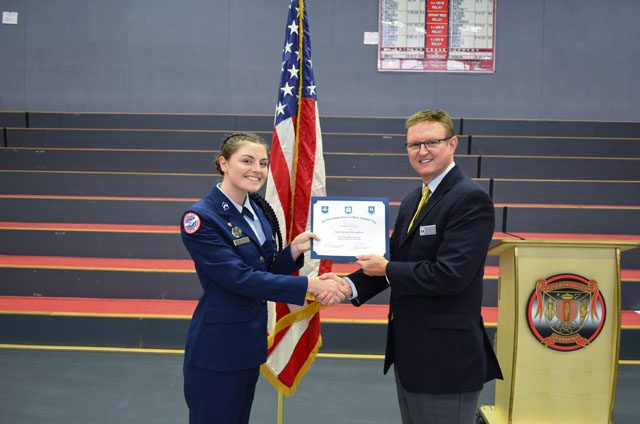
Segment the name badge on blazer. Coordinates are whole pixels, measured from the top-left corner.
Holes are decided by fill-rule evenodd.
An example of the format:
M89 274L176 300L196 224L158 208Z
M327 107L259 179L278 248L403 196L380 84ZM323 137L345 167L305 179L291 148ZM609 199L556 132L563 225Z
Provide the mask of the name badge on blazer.
M250 242L250 241L249 237L245 237L234 240L233 241L233 242L235 246L239 246Z
M436 225L434 224L435 225L420 226L419 228L419 232L420 236L436 235Z

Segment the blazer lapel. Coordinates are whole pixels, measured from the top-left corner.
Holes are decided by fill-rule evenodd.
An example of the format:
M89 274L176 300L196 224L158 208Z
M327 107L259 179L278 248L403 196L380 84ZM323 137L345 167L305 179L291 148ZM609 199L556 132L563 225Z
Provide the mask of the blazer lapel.
M406 221L403 225L403 236L401 239L400 246L409 239L413 237L415 233L420 226L420 224L429 213L440 201L460 177L460 170L456 164L449 172L440 183L434 193L430 195L426 203L421 210L412 227L407 234L407 229L410 221L417 208L418 201L415 202L415 207L412 213L406 215L405 219Z
M400 247L406 240L408 236L408 227L410 223L414 213L417 208L419 201L421 197L422 190L423 189L419 188L409 195L409 199L407 199L407 204L412 208L404 214L404 220L401 226L401 232L399 240ZM414 229L415 227L415 221L414 223Z

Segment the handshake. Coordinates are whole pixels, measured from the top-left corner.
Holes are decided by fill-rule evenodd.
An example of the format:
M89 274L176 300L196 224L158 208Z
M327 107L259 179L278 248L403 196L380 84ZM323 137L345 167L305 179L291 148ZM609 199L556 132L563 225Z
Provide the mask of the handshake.
M340 303L347 298L351 296L352 292L350 284L344 279L338 276L334 273L326 273L318 277L309 277L307 291L314 296L318 302L325 306L331 306Z

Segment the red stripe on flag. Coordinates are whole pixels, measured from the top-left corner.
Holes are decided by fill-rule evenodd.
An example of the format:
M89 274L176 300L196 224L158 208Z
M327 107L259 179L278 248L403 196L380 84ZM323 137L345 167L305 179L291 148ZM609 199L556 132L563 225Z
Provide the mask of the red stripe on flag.
M333 263L331 260L321 260L319 266L318 275L321 275L332 271L332 267Z
M284 337L291 327L292 326L287 326L280 331L276 333L274 339L273 343L269 349L268 350L268 355L270 355L274 349L276 349L278 345L282 339Z
M276 322L278 321L291 312L287 304L282 302L275 303L276 315ZM286 334L291 326L287 326L280 331L275 334L273 342L271 346L268 350L269 355L278 345L281 340Z
M278 374L278 379L288 386L291 387L294 383L299 371L303 366L314 349L320 336L320 314L316 313L310 321L307 329L298 342L291 356L291 358L280 374Z
M291 198L291 186L289 172L287 163L282 150L276 129L274 129L272 139L270 165L274 185L280 201L286 222L285 228L288 230L290 223L290 213L289 213Z
M276 316L278 320L290 313L290 309L287 303L279 302L277 303L276 304Z
M294 219L294 225L292 238L305 231L308 218L312 184L315 165L316 137L315 104L316 104L314 99L303 98L299 104L300 110L297 112L301 114L299 121L300 123L299 133L298 154L298 164L295 183L294 211L296 211Z

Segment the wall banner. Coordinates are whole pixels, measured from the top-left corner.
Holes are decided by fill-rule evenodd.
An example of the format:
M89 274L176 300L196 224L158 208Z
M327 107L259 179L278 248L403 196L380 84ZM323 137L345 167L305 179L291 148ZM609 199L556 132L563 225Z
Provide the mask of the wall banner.
M495 16L496 0L380 0L379 19L378 71L411 72L449 72L492 73L495 69Z

